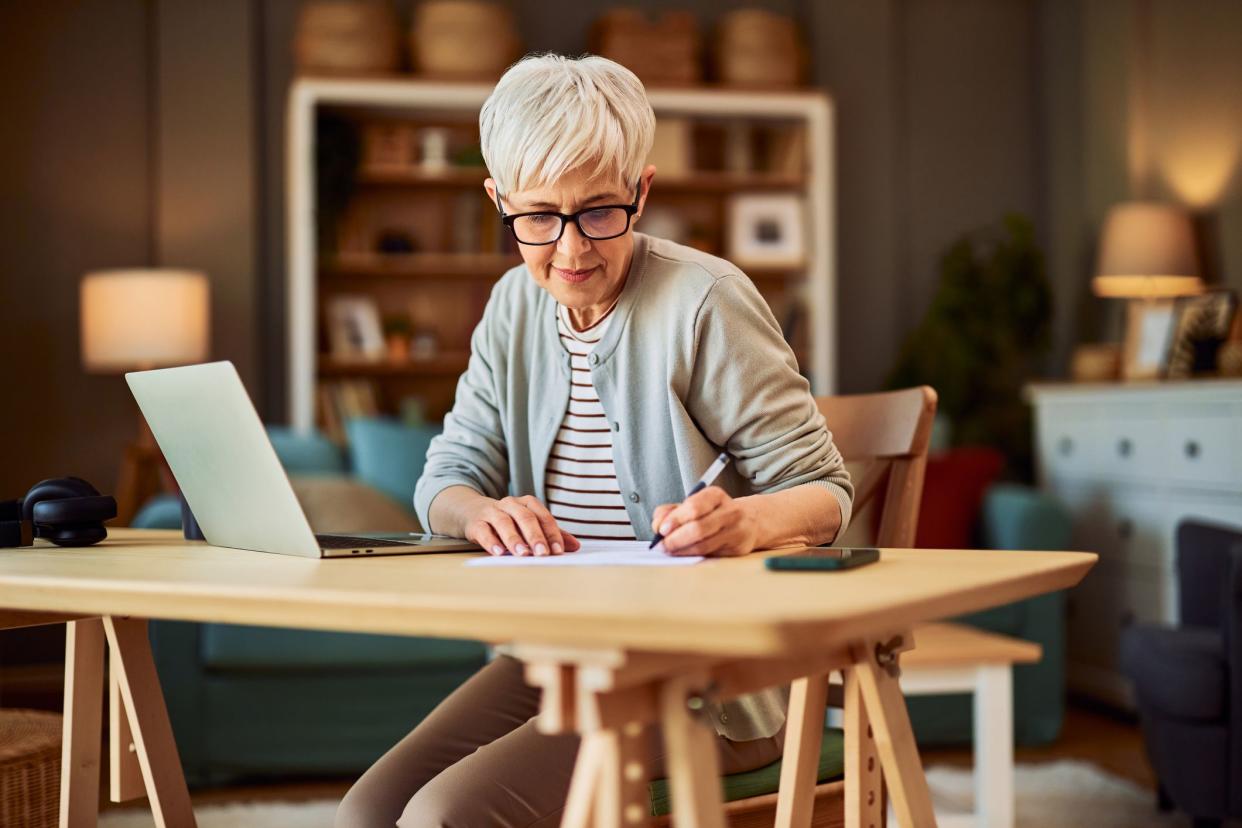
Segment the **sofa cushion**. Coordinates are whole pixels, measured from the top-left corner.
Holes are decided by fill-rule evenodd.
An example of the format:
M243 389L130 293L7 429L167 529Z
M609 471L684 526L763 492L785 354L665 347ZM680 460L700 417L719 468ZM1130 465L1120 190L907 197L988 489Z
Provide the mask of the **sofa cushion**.
M288 673L302 671L353 670L398 672L413 669L455 668L464 665L482 663L486 646L478 642L443 639L430 639L217 624L204 625L200 641L203 665L210 671L247 671Z
M1225 717L1227 690L1226 666L1221 632L1209 628L1187 627L1175 628L1139 625L1123 630L1121 642L1121 668L1134 683L1141 705L1167 717L1203 721L1216 721Z
M782 761L779 759L769 765L749 771L728 775L723 778L723 800L729 802L776 792L778 788ZM844 771L843 754L843 731L835 728L826 728L823 733L816 781L823 782L841 777ZM650 783L652 815L661 816L669 813L671 809L671 800L668 781L661 778Z
M412 513L414 487L422 473L431 439L439 433L439 428L430 426L411 426L390 418L357 418L347 421L347 431L353 472L361 480L387 494Z
M347 470L345 456L341 448L318 432L303 433L289 427L269 425L267 429L268 436L283 467L289 474L344 474Z

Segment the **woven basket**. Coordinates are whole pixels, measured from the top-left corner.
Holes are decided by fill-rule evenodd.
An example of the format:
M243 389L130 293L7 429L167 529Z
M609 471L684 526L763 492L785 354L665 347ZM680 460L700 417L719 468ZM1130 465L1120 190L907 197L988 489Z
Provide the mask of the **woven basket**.
M58 820L61 750L62 718L59 714L34 710L2 709L0 713L0 826L21 826L25 828L56 828Z

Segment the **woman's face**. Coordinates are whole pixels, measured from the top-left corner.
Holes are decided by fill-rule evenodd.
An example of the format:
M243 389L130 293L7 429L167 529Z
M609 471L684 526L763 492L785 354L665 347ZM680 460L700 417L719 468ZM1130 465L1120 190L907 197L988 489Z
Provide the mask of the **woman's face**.
M572 222L566 222L563 233L556 243L542 245L518 244L520 253L533 279L571 312L575 322L589 325L610 308L624 285L633 252L633 226L642 212L655 168L649 165L642 173L643 195L629 228L623 235L603 241L584 237ZM501 203L507 215L544 211L570 214L594 206L630 204L634 202L636 182L625 183L575 172L562 177L552 184L501 195ZM488 177L484 186L494 203L496 196L494 180Z

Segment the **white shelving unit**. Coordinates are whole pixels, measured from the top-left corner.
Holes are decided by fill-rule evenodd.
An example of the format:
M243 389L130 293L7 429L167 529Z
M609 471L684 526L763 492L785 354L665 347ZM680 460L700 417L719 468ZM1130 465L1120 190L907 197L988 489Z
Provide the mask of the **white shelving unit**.
M421 111L476 113L493 89L490 84L437 83L414 80L368 80L300 79L293 84L288 100L287 127L288 362L289 420L296 429L309 430L314 424L316 372L316 279L314 130L316 109L323 106L404 113ZM833 127L834 112L831 100L821 92L746 92L705 88L680 90L652 89L647 93L656 115L803 121L806 129L807 173L805 177L806 228L809 254L803 286L809 325L809 373L815 394L831 394L835 388L836 260Z

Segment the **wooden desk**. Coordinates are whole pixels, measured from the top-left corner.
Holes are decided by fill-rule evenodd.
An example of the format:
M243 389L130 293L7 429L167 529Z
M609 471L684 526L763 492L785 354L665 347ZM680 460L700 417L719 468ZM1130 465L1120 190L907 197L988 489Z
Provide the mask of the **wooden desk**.
M149 794L157 825L190 826L195 823L150 653L145 619L152 618L477 639L513 643L531 681L544 689L539 725L549 732L576 730L584 735L563 826L636 826L648 822L647 786L639 735L646 721L664 724L677 827L721 828L723 822L713 730L700 720L703 699L726 698L809 675L815 680L795 682L793 694L826 692L828 670L843 670L846 681L847 826L865 825L879 813L879 774L861 772L878 758L902 826L935 825L929 797L898 684L890 669L916 623L972 611L1076 585L1096 559L1089 553L884 550L880 563L840 574L766 572L759 554L683 568L465 568L462 554L384 557L361 560L309 560L185 543L173 532L114 530L106 543L85 549L27 548L0 553L0 626L68 622L66 716L61 825L95 825L104 640L111 646L116 686L113 798ZM780 825L806 825L815 764L808 757L823 724L791 720L786 730L797 761L787 762ZM127 750L126 727L132 730L133 751ZM142 786L131 760L137 756Z

